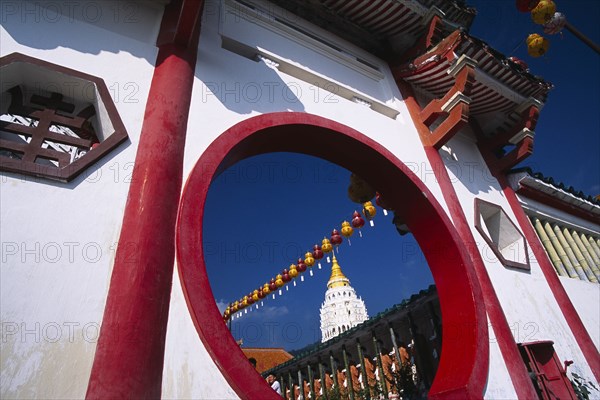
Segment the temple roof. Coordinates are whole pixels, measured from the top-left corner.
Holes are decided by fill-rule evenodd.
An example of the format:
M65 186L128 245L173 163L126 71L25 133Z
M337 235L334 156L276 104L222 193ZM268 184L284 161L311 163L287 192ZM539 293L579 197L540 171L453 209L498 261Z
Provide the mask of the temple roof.
M295 357L278 366L277 370L293 365L300 359L308 359L317 355L322 352L326 352L336 347L340 347L347 342L355 342L357 338L365 332L370 332L378 326L400 316L405 314L402 313L412 309L418 305L437 297L437 291L435 285L430 285L427 289L423 290L407 299L381 312L362 323L339 335L325 342L318 342L290 352ZM265 371L266 374L271 371Z
M457 65L468 60L476 65L474 84L470 94L470 115L476 118L486 136L511 129L519 119L519 112L524 104L535 103L542 107L553 85L539 77L531 74L526 68L492 48L484 42L471 36L462 30L456 30L423 53L394 68L394 74L408 83L418 92L425 101L432 98L441 98L454 86L455 78L451 72Z
M254 358L257 362L256 368L257 372L261 373L287 361L294 357L282 348L241 348L247 358Z
M427 24L434 14L444 18L444 28L449 32L457 28L469 29L476 14L474 9L465 5L464 1L460 0L356 0L352 1L342 0L275 0L275 4L339 36L372 53L385 58L389 56L401 54L412 46L427 30Z
M585 220L596 224L600 224L600 201L599 197L586 196L583 192L575 190L572 186L568 187L561 182L555 182L553 178L544 176L540 173L533 173L530 168L512 169L508 175L508 179L511 186L520 197L522 201L526 198L562 211L573 216L579 217Z
M510 171L508 175L523 175L525 174L539 182L542 182L553 187L555 189L569 194L579 199L593 204L600 207L600 200L599 196L586 195L584 192L576 189L572 186L567 186L565 183L558 181L551 177L543 175L541 172L535 172L529 167L522 167L520 168L516 168Z

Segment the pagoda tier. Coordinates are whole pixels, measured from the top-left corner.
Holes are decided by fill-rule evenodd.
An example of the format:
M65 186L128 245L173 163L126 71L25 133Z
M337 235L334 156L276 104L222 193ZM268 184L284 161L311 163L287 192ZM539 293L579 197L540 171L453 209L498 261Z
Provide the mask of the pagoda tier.
M320 311L320 315L322 338L322 343L352 328L368 319L366 307L363 300L357 296L355 290L350 285L350 281L343 273L339 265L335 256L333 256L331 275L327 285L328 288L325 294L325 300L322 305Z

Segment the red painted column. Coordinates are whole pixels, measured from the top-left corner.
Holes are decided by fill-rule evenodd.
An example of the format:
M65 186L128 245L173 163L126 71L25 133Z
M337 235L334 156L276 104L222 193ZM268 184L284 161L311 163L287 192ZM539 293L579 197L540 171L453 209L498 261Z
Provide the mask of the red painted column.
M507 182L506 178L497 171L492 171L503 187L503 191L532 250L548 284L573 334L595 378L600 382L600 354L563 286L542 245L521 205L514 191Z
M185 45L172 40L160 46L145 112L134 168L99 338L86 396L90 399L160 398L166 332L174 263L175 225L182 183L182 171L184 148L197 50L198 18L182 27L180 15L185 9L196 8L197 16L201 15L202 1L173 1L165 10L161 32L181 32L187 30L190 39Z
M487 314L492 326L501 352L518 398L523 399L537 399L537 394L529 377L524 363L520 355L511 330L481 256L461 205L444 163L438 151L430 146L426 146L425 150L432 169L441 189L457 231L461 234L473 263L477 277L481 287ZM417 130L428 130L421 135L429 133L429 129L420 122L419 115L420 109L413 96L410 88L398 81L398 85ZM481 343L477 345L489 347L489 343ZM488 371L484 371L486 376L482 379L487 379Z

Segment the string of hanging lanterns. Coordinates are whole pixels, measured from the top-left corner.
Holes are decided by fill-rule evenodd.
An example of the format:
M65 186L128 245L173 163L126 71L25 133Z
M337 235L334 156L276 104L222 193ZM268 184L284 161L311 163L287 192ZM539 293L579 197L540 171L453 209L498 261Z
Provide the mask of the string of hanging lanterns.
M319 261L325 257L328 263L332 262L330 256L334 251L339 252L338 248L341 246L345 237L351 246L350 239L354 232L354 228L359 230L364 226L365 220L356 210L353 214L352 223L344 220L339 231L337 229L333 229L329 238L325 237L322 239L321 244L315 244L312 251L306 252L303 259L299 258L296 263L291 265L266 283L243 297L229 304L222 315L224 320L227 321L240 311L244 310L244 313L251 312L253 304L256 309L263 305L261 301L270 295L275 300L276 294L283 295L283 287L292 282L293 286L296 286L296 279L299 278L304 282L304 277L303 273L308 270L310 276L313 276L312 266L318 265L318 269L322 269ZM365 202L363 206L363 214L371 223L377 211L371 202ZM237 318L242 317L239 314Z
M351 246L350 239L355 229L359 231L359 236L362 237L361 229L365 224L365 219L369 220L370 226L374 226L373 219L378 212L369 199L376 197L376 203L383 208L383 203L380 195L370 188L364 181L353 174L348 192L350 199L362 205L362 214L354 210L351 221L343 220L340 230L333 229L329 238L324 237L320 244L315 244L312 250L305 253L304 258L299 258L296 263L291 265L266 283L239 299L229 304L223 313L222 318L226 322L234 318L240 318L243 314L236 314L243 310L244 314L263 305L263 300L267 299L269 295L275 300L276 294L283 295L283 287L288 290L287 284L291 282L296 287L296 280L299 276L300 281L304 281L304 272L308 270L310 276L313 276L312 268L316 263L318 270L322 268L320 260L326 257L327 263L332 262L328 254L339 251L339 247L343 242L344 237ZM387 214L384 207L384 214ZM372 196L368 197L371 192Z
M524 12L530 12L532 20L535 24L542 25L544 33L551 35L558 34L565 28L595 51L600 54L600 47L572 26L568 22L564 14L556 11L556 3L552 0L516 0L516 6L519 11ZM531 33L526 40L528 54L533 57L539 57L543 55L548 51L550 44L550 40L537 33Z

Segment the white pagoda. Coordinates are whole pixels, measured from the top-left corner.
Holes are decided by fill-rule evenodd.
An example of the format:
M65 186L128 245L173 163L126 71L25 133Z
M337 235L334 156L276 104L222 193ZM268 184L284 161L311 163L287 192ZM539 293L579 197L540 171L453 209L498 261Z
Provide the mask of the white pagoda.
M364 302L356 293L354 289L350 284L350 280L344 275L339 264L333 255L331 276L327 284L327 290L325 294L325 300L322 305L320 311L322 343L342 333L363 322L369 318L367 312Z

